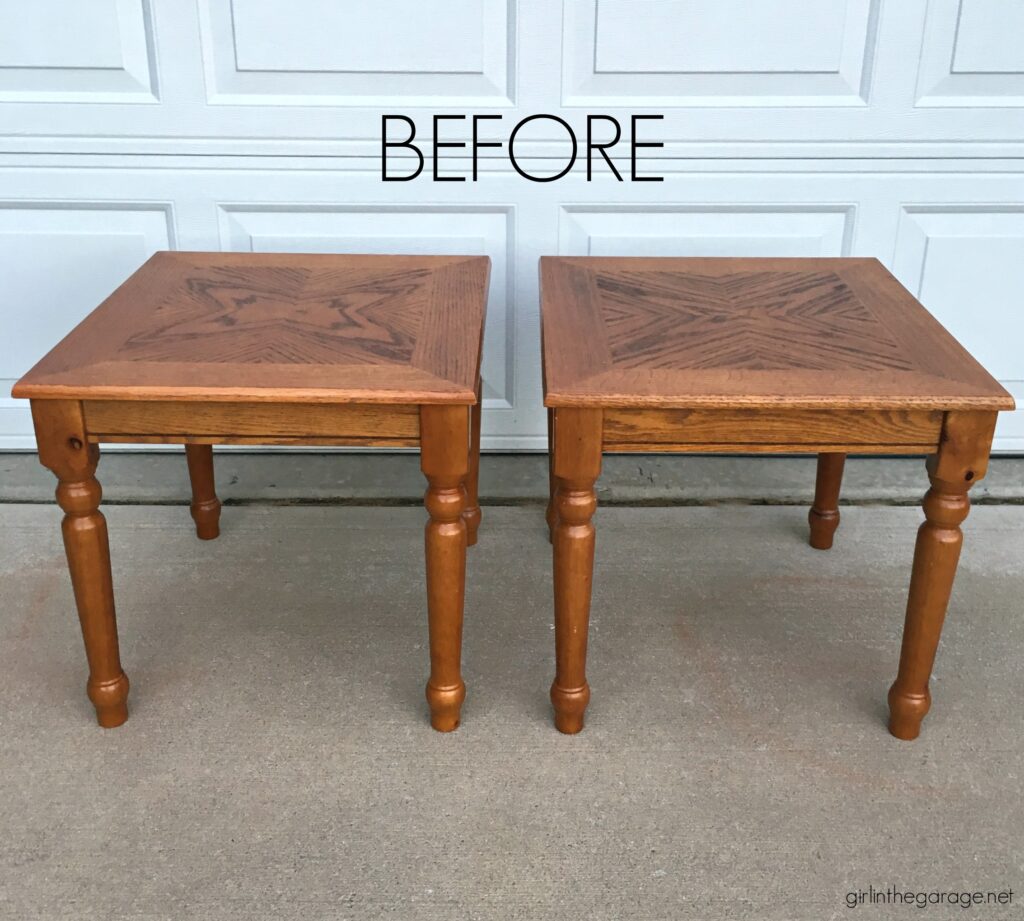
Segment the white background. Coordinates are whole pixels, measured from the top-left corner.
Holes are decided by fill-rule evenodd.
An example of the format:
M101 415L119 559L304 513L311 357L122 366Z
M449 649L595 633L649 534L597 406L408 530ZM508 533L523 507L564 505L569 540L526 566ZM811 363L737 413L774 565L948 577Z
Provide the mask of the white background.
M5 398L13 381L157 248L189 249L487 253L494 261L486 346L485 447L542 448L536 259L542 254L877 255L1018 398L1024 403L1024 8L1022 0L445 0L0 0L0 394L0 448L33 448L28 405ZM605 168L588 184L582 166L558 183L536 184L519 177L501 156L487 162L477 183L380 182L380 117L384 112L412 115L425 136L434 112L502 114L485 135L505 139L517 119L540 112L558 114L584 133L587 112L615 114L627 129L631 113L664 114L640 133L666 147L647 154L640 171L665 175L665 183L617 183ZM564 162L565 136L544 123L516 146L531 171L556 173ZM1024 451L1024 412L1002 416L995 448ZM466 174L469 165L454 160L441 171Z

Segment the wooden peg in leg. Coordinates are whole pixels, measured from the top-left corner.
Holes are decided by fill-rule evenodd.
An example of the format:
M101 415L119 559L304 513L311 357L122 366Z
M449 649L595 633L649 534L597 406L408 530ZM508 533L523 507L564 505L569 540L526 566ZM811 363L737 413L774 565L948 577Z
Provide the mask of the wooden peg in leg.
M95 708L99 724L108 729L126 722L129 683L120 662L106 519L99 510L102 490L95 476L100 454L97 445L88 443L80 403L76 401L52 400L33 400L31 404L40 461L58 477L57 500L64 513L62 530L67 559L89 667L87 693Z
M919 735L921 724L931 705L929 683L957 567L963 539L960 526L969 513L968 490L986 474L996 414L989 412L947 413L938 452L927 459L927 470L931 486L923 501L925 520L918 530L898 673L888 695L890 710L890 732L901 740L912 740Z

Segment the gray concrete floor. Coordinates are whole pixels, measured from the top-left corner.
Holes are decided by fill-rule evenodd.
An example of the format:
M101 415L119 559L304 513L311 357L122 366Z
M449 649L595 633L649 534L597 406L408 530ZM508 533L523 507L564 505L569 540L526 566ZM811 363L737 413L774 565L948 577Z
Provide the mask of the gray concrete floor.
M565 738L552 728L546 694L552 675L550 556L539 508L486 507L480 543L470 554L464 661L469 693L460 730L444 736L429 729L422 692L427 666L420 509L245 506L226 509L219 541L199 543L184 508L128 505L108 508L124 662L132 681L131 720L117 731L97 728L84 693L84 662L60 543L58 510L51 505L7 504L0 513L0 916L13 919L518 919L763 919L894 918L915 913L905 908L845 908L846 892L873 887L1015 890L1013 908L917 910L921 917L1018 917L1024 878L1022 835L1024 507L974 508L933 685L934 707L919 741L902 744L884 731L885 692L893 677L918 509L851 506L829 554L806 546L804 507L601 508L589 666L594 699L583 734Z

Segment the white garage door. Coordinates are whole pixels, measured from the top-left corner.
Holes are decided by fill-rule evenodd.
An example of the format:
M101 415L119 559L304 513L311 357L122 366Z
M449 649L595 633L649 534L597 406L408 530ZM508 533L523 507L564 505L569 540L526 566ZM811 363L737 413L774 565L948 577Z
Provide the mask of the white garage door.
M486 351L485 444L493 449L542 447L536 265L540 254L869 255L879 256L1024 404L1024 4L1018 0L315 0L32 0L0 0L0 385L3 393L36 359L155 249L195 249L487 253L494 261ZM588 181L582 163L559 182L528 182L495 150L475 182L432 182L427 168L416 181L383 183L380 174L381 115L415 117L420 137L430 137L433 114L501 114L486 135L505 139L517 120L539 113L559 115L585 137L587 113L613 114L628 133L631 114L664 115L642 125L642 135L666 145L646 152L639 172L664 175L664 182L619 182L603 167ZM525 128L515 151L528 171L552 174L565 162L566 132L550 120ZM28 407L0 396L0 448L32 447ZM1024 411L1002 417L995 448L1024 451ZM468 175L469 164L453 149L441 173ZM465 124L444 123L452 138L468 136ZM628 180L628 156L616 160Z

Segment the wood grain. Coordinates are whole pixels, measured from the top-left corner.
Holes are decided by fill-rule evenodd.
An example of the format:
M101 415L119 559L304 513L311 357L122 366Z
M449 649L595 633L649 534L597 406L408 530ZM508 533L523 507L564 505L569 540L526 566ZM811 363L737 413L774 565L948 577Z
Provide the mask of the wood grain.
M745 409L718 410L705 409L605 409L603 438L606 450L635 450L638 444L652 450L672 448L736 444L749 449L758 444L813 448L825 444L843 444L856 451L858 444L875 448L888 445L913 447L919 453L931 452L938 443L943 417L942 412L889 410L867 411Z
M218 535L220 506L214 487L212 444L419 446L428 486L425 501L430 518L426 531L427 599L432 671L427 690L433 726L448 732L458 724L465 689L460 670L467 530L475 534L480 518L477 497L480 432L480 369L489 259L477 257L321 256L271 254L157 253L17 384L13 395L31 398L41 461L57 474L66 550L90 668L88 691L102 726L115 726L127 719L128 682L120 666L106 523L98 509L101 492L94 475L101 442L185 443L192 491L191 510L200 539Z
M928 458L927 469L931 486L922 503L926 519L918 531L897 677L889 692L890 732L898 738L910 741L918 736L922 721L932 705L929 683L964 538L960 526L969 513L968 490L985 475L995 421L995 413L950 413L945 422L942 442L937 453Z
M541 270L545 400L547 406L719 408L952 409L1013 409L1013 399L876 259L771 258L767 259L544 257Z
M102 491L95 474L100 455L98 447L87 442L81 406L77 401L32 401L32 413L41 463L58 477L57 500L64 513L62 529L69 570L89 667L87 693L95 708L98 723L105 728L117 727L127 720L128 681L120 661L106 519L99 510Z
M193 436L180 434L168 435L102 434L89 434L89 440L94 443L145 444L203 445L292 446L378 447L390 449L400 447L419 447L418 439L396 439L350 436L247 436L217 435Z
M554 528L557 522L557 479L554 472L555 442L554 419L555 411L550 408L546 410L547 420L548 464L548 474L549 496L545 517L548 528L549 542L553 542Z
M630 271L627 267L593 271L599 313L607 332L613 367L654 369L831 370L836 366L870 371L914 369L898 343L834 271L772 268L753 271L735 271L723 276L673 271Z
M14 397L136 400L313 402L474 403L490 263L488 257L435 257L161 252L150 259L15 385Z
M482 518L482 514L479 504L479 473L482 423L482 379L477 384L477 402L471 407L470 418L470 445L469 468L465 483L465 500L463 516L467 529L467 546L473 546L477 543L478 533Z
M225 441L236 436L267 438L303 438L311 436L325 438L374 440L380 443L393 442L409 445L417 444L419 436L419 408L413 405L265 403L201 403L178 401L156 402L124 401L85 401L83 405L90 436L99 441L110 440L113 435L132 436L212 436Z
M457 728L466 691L461 674L461 653L467 545L467 527L462 515L465 501L465 481L469 468L469 411L460 407L423 406L421 410L421 468L429 484L424 499L429 518L425 532L426 572L431 669L426 691L433 728L447 733Z
M590 689L585 673L595 545L595 531L592 521L597 505L595 486L601 467L601 412L593 409L557 409L554 421L557 438L555 442L554 473L556 480L554 525L552 534L554 578L556 673L550 692L557 728L564 733L577 733L583 728L585 711L590 699Z
M815 453L819 455L815 500L809 516L812 547L827 548L839 523L838 500L846 453L932 453L927 467L932 486L924 503L926 520L918 535L898 677L889 694L892 734L913 739L930 704L928 681L957 564L969 485L984 476L998 409L1013 409L1013 399L875 259L687 259L586 257L541 259L543 377L551 459L547 520L554 544L556 678L551 693L559 730L579 732L590 695L585 666L594 541L593 516L601 451Z

